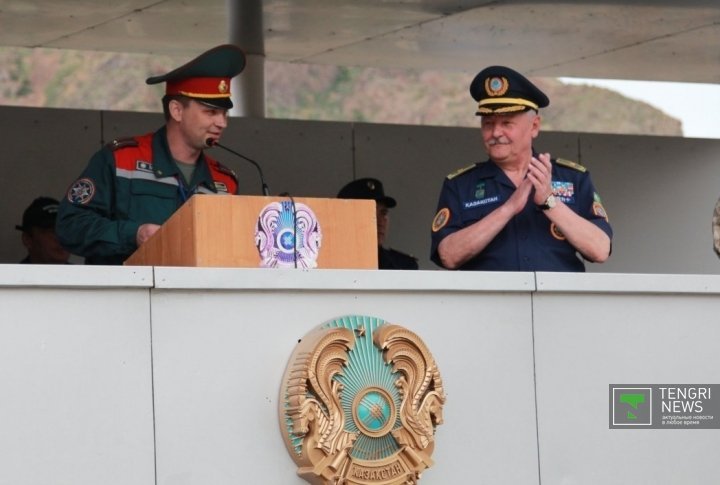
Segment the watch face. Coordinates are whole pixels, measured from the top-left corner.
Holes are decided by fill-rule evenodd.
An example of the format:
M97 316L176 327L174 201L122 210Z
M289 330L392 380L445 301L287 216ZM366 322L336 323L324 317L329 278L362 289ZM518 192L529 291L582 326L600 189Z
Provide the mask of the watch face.
M545 203L549 208L551 208L555 207L556 203L555 197L552 193L547 199Z

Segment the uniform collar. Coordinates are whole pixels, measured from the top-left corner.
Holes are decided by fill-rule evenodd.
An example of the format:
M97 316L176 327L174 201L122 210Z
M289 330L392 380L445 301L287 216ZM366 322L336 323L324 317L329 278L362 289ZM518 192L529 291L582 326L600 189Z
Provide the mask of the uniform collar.
M154 172L157 177L176 177L180 175L180 171L170 152L167 137L166 127L164 126L156 131L153 137L153 162ZM196 183L198 185L203 185L213 192L217 192L208 164L205 158L204 152L201 152L192 181L190 183Z
M503 170L492 160L488 159L489 160L484 163L479 164L479 178L492 178L497 180L498 182L513 188L515 188L515 186L510 180Z
M480 168L480 178L495 178L506 185L514 188L515 186L499 165L490 159L489 159L484 163L478 164ZM532 147L532 156L537 158L540 154ZM553 164L553 173L554 171L554 162Z

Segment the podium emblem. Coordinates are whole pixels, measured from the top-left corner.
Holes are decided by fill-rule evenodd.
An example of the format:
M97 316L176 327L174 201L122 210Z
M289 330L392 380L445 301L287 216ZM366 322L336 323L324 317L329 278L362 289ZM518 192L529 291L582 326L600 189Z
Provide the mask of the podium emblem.
M260 255L260 267L267 268L292 268L311 269L317 267L317 260L322 240L322 232L316 216L312 210L307 205L290 201L272 202L264 207L259 215L255 235L255 242Z
M279 409L280 425L288 451L298 466L298 475L314 485L396 485L417 484L423 471L434 463L431 458L434 448L436 427L442 423L442 411L446 399L439 370L433 356L419 336L404 327L369 316L346 316L328 322L307 333L296 347L289 361L282 384Z

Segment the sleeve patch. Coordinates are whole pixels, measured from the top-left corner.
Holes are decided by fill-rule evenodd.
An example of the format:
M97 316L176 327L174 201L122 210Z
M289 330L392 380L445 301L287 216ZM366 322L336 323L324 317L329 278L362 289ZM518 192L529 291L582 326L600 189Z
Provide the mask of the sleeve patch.
M593 202L592 207L593 214L598 217L600 217L604 218L606 222L610 222L606 211L602 204L599 202Z
M448 208L444 208L439 210L433 220L432 225L432 231L436 232L443 228L447 224L450 219L450 211Z
M93 181L88 178L82 178L73 183L73 184L68 190L67 197L68 201L75 205L85 205L91 201L95 194L95 186Z

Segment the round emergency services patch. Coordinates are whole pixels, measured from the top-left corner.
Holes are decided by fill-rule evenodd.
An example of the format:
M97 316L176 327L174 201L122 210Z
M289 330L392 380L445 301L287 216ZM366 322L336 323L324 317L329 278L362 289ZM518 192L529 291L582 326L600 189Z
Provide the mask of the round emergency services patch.
M85 205L91 201L95 194L95 189L94 182L88 178L78 179L69 189L66 197L71 203L76 204Z
M450 210L447 208L443 208L437 213L433 220L432 225L432 232L436 232L443 228L446 225L450 218Z

